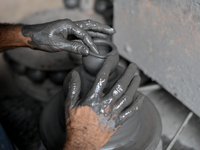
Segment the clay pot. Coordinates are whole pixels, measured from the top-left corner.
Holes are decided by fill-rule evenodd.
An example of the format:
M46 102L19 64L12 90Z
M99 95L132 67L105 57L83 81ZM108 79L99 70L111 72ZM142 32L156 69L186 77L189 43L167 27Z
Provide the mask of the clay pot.
M100 13L104 13L102 12L106 11L108 3L108 0L96 0L95 4L95 8L96 12Z
M78 66L82 65L82 55L76 54L74 53L70 53L68 54L71 61L71 63L72 61L74 65Z
M97 53L90 52L90 55L83 57L82 60L84 68L86 69L88 73L92 75L96 75L102 67L103 63L108 56L113 55L114 57L114 61L112 69L110 74L116 69L118 64L119 58L118 52L117 51L117 47L112 43L108 41L100 39L97 39L93 42L97 45L98 51L99 49L100 54L95 54Z
M49 75L50 79L56 84L59 85L63 84L64 80L67 75L68 72L66 71L60 71L58 72L51 72Z
M71 9L77 7L79 3L79 0L65 0L63 1L66 7Z
M28 69L27 71L27 75L32 81L36 83L40 83L43 82L46 77L46 73L45 72L40 70Z
M11 66L17 73L21 75L26 73L27 68L25 68L27 67L23 65L16 62L13 62L12 61Z

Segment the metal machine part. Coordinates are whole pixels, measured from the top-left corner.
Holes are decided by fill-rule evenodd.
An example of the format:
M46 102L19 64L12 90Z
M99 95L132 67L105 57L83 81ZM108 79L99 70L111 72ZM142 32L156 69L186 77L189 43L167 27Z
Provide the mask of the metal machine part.
M114 28L118 31L114 36L114 40L119 50L119 54L130 61L134 61L144 73L160 84L164 88L178 99L185 105L199 116L200 116L200 108L199 110L200 103L199 99L200 95L200 79L199 81L200 72L199 65L200 55L199 48L200 50L199 35L200 9L199 1L193 0L178 0L174 1L160 0L145 0L141 1L135 0L114 0L114 17Z

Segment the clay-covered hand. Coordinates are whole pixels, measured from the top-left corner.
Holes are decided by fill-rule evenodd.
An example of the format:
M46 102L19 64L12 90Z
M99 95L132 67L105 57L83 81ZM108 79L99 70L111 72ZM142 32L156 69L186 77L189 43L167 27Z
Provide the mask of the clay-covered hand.
M86 20L73 22L69 19L62 19L64 20L59 20L42 24L32 25L27 25L23 26L22 30L22 34L26 37L28 37L32 40L29 40L28 42L32 48L37 49L43 50L49 52L54 52L65 51L72 52L83 55L88 55L90 51L92 51L96 53L99 53L97 48L95 44L93 42L92 37L105 38L109 34L114 34L115 30L114 29L110 27L91 20ZM75 37L81 40L82 40L82 42L72 41L71 37Z
M111 137L124 122L136 113L141 106L143 101L144 97L143 95L135 95L135 94L140 82L140 77L135 74L137 68L134 63L130 64L122 76L115 84L110 91L106 94L103 93L104 87L106 86L109 74L111 70L113 61L113 57L109 56L104 63L103 66L99 72L93 85L93 86L84 99L79 100L79 95L81 88L81 80L77 71L73 71L71 75L71 79L68 86L64 86L68 88L67 93L68 93L65 104L66 127L67 133L66 137L65 150L82 149L99 149L107 143Z

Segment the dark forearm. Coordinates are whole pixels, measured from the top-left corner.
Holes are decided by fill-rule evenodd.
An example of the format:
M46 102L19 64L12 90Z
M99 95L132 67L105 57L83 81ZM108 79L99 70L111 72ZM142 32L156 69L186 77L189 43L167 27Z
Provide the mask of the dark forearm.
M31 49L31 45L30 45L26 42L31 39L28 37L24 37L22 34L21 30L23 26L24 25L18 25L4 24L0 24L0 52L2 52L8 49L10 49L20 47L30 47Z

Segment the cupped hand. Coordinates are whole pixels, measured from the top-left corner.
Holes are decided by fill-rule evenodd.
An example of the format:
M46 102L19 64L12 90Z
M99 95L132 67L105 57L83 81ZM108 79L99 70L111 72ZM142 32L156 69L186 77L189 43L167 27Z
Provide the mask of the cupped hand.
M99 53L99 52L97 48L92 39L92 37L102 38L106 38L108 34L114 34L115 30L114 29L110 27L91 20L86 20L78 21L74 22L69 19L62 19L64 20L59 20L42 24L31 25L27 25L23 26L22 30L22 34L26 37L28 37L32 40L29 40L28 42L31 48L37 49L49 52L53 52L66 51L75 53L83 55L88 55L90 51L97 53ZM75 38L74 37L81 40L83 42L71 41L71 40Z
M106 96L103 92L104 88L107 83L110 71L111 71L113 61L113 57L109 56L104 63L102 67L97 76L92 88L91 89L84 99L79 100L79 94L81 90L81 80L78 72L74 71L71 74L71 79L68 85L67 93L68 93L65 104L66 128L67 132L66 139L65 150L70 149L99 149L107 143L111 137L124 122L131 117L138 111L142 104L144 97L143 95L136 96L135 94L140 82L140 77L135 74L137 68L134 63L130 64L122 76L115 84Z

